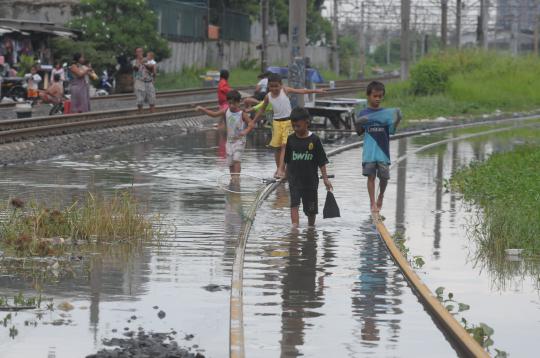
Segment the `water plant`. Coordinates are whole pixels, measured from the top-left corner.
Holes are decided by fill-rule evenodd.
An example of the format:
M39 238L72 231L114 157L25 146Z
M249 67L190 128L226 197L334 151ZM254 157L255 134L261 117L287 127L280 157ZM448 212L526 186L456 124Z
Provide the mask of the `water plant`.
M420 269L425 265L425 261L421 255L410 255L410 250L405 244L405 240L401 232L397 232L393 234L393 239L397 247L405 258L409 263L413 269Z
M10 205L0 209L0 241L7 248L19 255L39 256L56 255L61 254L67 245L80 241L87 242L100 242L144 240L158 237L160 228L159 216L149 216L141 205L134 197L130 191L120 191L109 197L88 193L83 197L65 208L51 207L35 201L25 204L19 199L12 199Z
M458 171L452 176L451 183L453 189L461 192L466 200L478 206L482 211L478 213L479 219L469 230L481 249L487 255L504 256L506 248L522 248L529 254L540 254L540 144L529 144L516 147L512 151L493 154L486 162L474 162Z

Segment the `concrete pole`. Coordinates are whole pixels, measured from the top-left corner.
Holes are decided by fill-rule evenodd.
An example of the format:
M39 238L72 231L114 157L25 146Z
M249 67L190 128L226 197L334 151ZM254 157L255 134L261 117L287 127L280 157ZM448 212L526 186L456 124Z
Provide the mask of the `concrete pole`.
M540 15L535 15L534 20L534 31L533 42L534 55L537 56L539 55L539 35ZM538 7L535 9L537 14L538 14Z
M332 62L333 70L338 76L340 71L339 57L338 46L338 25L339 27L338 18L338 0L333 0L333 17L332 40ZM290 0L290 2L297 2L294 0Z
M363 78L365 77L366 55L366 49L365 26L365 4L366 3L362 2L361 7L361 20L359 32L360 42L359 40L360 60L360 69L361 77Z
M305 88L305 56L307 4L307 0L295 0L293 1L289 1L289 47L290 57L289 56L288 86L295 88ZM303 95L291 95L291 103L293 107L304 106L304 99Z
M400 75L402 80L406 80L409 76L410 58L409 48L410 16L411 5L410 0L401 0L401 24L400 47Z
M461 47L461 22L462 4L462 0L456 0L456 24L455 43L455 47L458 49L462 48Z
M441 39L440 46L441 50L445 50L448 42L448 0L441 0Z
M511 33L511 37L510 42L511 40L511 52L514 56L518 55L519 49L519 11L518 7L519 3L517 1L513 1L511 5L512 7L512 14Z
M386 64L389 65L391 60L390 56L391 52L391 48L390 33L387 27L385 30L386 49Z
M268 44L269 10L269 0L261 0L261 14L262 34L261 57L261 72L264 72L268 66Z
M479 23L480 21L479 28L479 43L480 47L484 49L488 49L488 22L489 0L480 0L480 12Z

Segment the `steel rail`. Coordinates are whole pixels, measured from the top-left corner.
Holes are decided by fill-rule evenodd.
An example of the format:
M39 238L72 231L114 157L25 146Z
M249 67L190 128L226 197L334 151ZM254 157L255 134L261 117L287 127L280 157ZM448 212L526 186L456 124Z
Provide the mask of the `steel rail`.
M50 116L0 121L0 143L5 143L23 140L34 137L41 137L75 132L85 130L102 128L107 127L134 124L150 123L160 121L191 117L202 116L194 108L199 105L215 108L215 101L211 100L207 100L169 105L157 106L155 113L147 113L139 114L136 109L125 109L54 116ZM327 91L321 97L333 96L346 93L351 93L359 91L365 88L365 86L352 86Z
M419 279L394 243L378 214L373 219L379 233L389 250L393 259L411 285L413 290L428 309L437 322L441 324L452 339L451 343L458 351L471 357L490 357L485 351L465 330L434 296L426 285ZM245 349L243 319L243 271L245 250L250 231L258 208L262 205L263 201L281 184L279 180L269 184L263 189L252 203L249 209L239 235L232 269L230 305L229 356L233 358L245 358ZM477 126L489 124L497 124L509 122L522 121L539 118L538 114L526 116L447 126L422 130L406 132L392 136L392 140L429 133ZM505 127L501 129L495 129L444 140L424 146L421 150L425 150L437 145L456 140L465 139L511 129L515 127ZM337 148L327 153L328 157L362 146L364 141L360 141ZM396 164L405 159L406 155L396 160Z
M187 97L195 95L215 94L217 89L215 88L193 88L189 89L173 90L160 91L156 93L156 98ZM372 80L379 80L383 81L388 80L394 80L398 78L398 76L382 76L380 77L376 77L364 80L339 80L335 81L336 88L351 86L352 85L366 83ZM132 93L122 93L120 94L113 94L105 96L99 96L91 97L91 101L102 101L109 100L113 101L124 100L133 100L136 96ZM238 86L234 88L241 91L253 91L256 86ZM17 103L0 103L0 109L5 108L11 108L15 107ZM326 89L330 87L328 83L323 83L317 87Z

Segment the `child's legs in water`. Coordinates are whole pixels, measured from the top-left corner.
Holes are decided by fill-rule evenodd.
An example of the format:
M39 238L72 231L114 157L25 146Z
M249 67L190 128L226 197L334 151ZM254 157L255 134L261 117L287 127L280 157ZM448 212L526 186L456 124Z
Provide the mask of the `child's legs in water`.
M389 168L388 164L384 163L377 162L371 163L363 163L363 175L368 177L367 185L368 193L370 201L370 207L372 212L378 212L382 207L384 195L387 185L389 177ZM376 177L379 177L379 193L376 201L375 197Z

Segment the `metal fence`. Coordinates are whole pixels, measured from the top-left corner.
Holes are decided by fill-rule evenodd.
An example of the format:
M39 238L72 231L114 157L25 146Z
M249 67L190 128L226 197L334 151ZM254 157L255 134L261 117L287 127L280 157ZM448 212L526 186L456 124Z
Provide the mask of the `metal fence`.
M251 23L248 15L241 13L229 10L225 10L217 14L218 22L218 26L220 26L220 38L225 40L244 41L251 41Z
M148 0L149 5L154 11L158 18L158 22L157 27L159 32L165 37L171 40L201 40L206 39L207 35L208 19L208 8L203 6L198 6L195 4L185 3L172 0Z
M250 41L251 37L251 23L248 15L238 12L225 9L226 10L209 9L206 1L192 1L188 2L184 1L166 0L148 0L148 4L156 14L158 18L157 28L162 35L170 40L183 41L203 40L208 38L208 24L219 26L220 30L220 39L238 41Z

